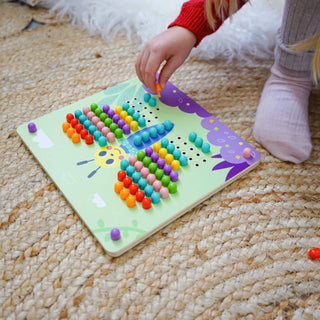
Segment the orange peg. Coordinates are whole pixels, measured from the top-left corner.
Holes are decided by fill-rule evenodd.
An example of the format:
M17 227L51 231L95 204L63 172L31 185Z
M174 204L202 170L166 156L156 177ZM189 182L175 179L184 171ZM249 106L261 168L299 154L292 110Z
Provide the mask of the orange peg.
M123 183L119 181L115 183L114 188L114 189L116 193L120 193L123 188Z
M126 200L128 198L129 194L129 189L123 188L120 192L120 197L122 200Z
M64 132L68 132L67 131L70 127L70 123L66 122L65 121L62 125L62 129Z
M131 208L135 206L136 204L136 200L134 196L133 195L129 195L126 200L126 203L129 208Z
M67 134L69 138L72 138L72 136L76 131L74 128L70 127L67 129Z
M161 97L160 90L161 92L162 88L160 84L161 83L155 83L156 87L156 90L159 98Z
M74 133L71 138L72 138L72 142L75 143L75 144L80 142L80 134L76 133Z

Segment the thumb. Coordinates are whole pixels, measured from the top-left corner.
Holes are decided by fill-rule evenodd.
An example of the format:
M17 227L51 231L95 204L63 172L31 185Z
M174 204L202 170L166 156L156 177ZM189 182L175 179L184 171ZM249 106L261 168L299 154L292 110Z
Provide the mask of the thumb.
M180 59L173 57L168 60L167 61L163 67L160 72L159 78L159 82L162 88L164 89L168 80L170 78L177 68L181 66L183 62Z

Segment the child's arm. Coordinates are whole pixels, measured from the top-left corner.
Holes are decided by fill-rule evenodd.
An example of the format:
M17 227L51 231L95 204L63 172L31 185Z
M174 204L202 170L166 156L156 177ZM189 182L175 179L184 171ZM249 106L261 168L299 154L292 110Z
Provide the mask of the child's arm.
M222 19L212 12L215 22L214 29L209 25L205 10L205 0L191 0L184 3L180 13L176 20L170 24L168 30L149 40L138 56L136 64L136 71L139 78L152 92L156 92L155 81L156 73L164 62L164 64L160 72L159 79L160 85L164 88L168 80L175 70L185 61L193 47L198 45L204 37L216 31L223 23ZM238 9L248 0L236 0L238 3ZM229 3L230 0L220 0ZM228 14L226 10L225 14Z

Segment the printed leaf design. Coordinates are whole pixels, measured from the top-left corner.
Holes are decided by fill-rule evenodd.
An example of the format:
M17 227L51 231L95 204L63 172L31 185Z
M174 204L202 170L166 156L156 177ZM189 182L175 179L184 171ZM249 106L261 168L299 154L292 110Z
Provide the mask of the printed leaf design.
M102 219L101 219L97 221L98 229L93 230L93 233L104 233L104 240L105 242L109 242L111 240L110 233L113 228L117 228L120 230L121 236L122 238L127 239L131 237L136 238L136 239L146 233L146 231L139 228L138 227L138 221L134 218L131 222L132 227L130 226L119 226L107 227Z
M108 88L104 91L105 95L103 99L99 101L98 105L108 104L119 105L121 106L126 100L127 102L128 97L134 97L138 95L139 95L139 91L141 91L140 95L144 93L144 90L141 84L137 78L135 78L130 80L113 87Z
M103 220L101 218L100 221L99 219L97 223L100 228L104 228L105 225Z

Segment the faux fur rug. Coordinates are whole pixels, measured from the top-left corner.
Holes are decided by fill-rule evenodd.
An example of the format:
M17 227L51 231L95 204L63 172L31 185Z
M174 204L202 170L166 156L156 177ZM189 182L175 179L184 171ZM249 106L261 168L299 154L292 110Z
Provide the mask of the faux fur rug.
M90 34L99 34L106 42L110 42L118 32L125 31L129 39L133 33L140 37L142 44L152 37L164 30L167 26L179 13L183 0L123 0L119 1L109 0L25 0L32 5L37 4L49 8L64 17L68 17L72 22L89 31ZM219 57L231 59L235 58L242 59L249 59L248 55L263 58L272 56L275 39L275 34L281 22L284 0L251 0L251 2L245 5L231 20L227 20L221 28L214 35L207 37L193 54L205 59L210 59Z

